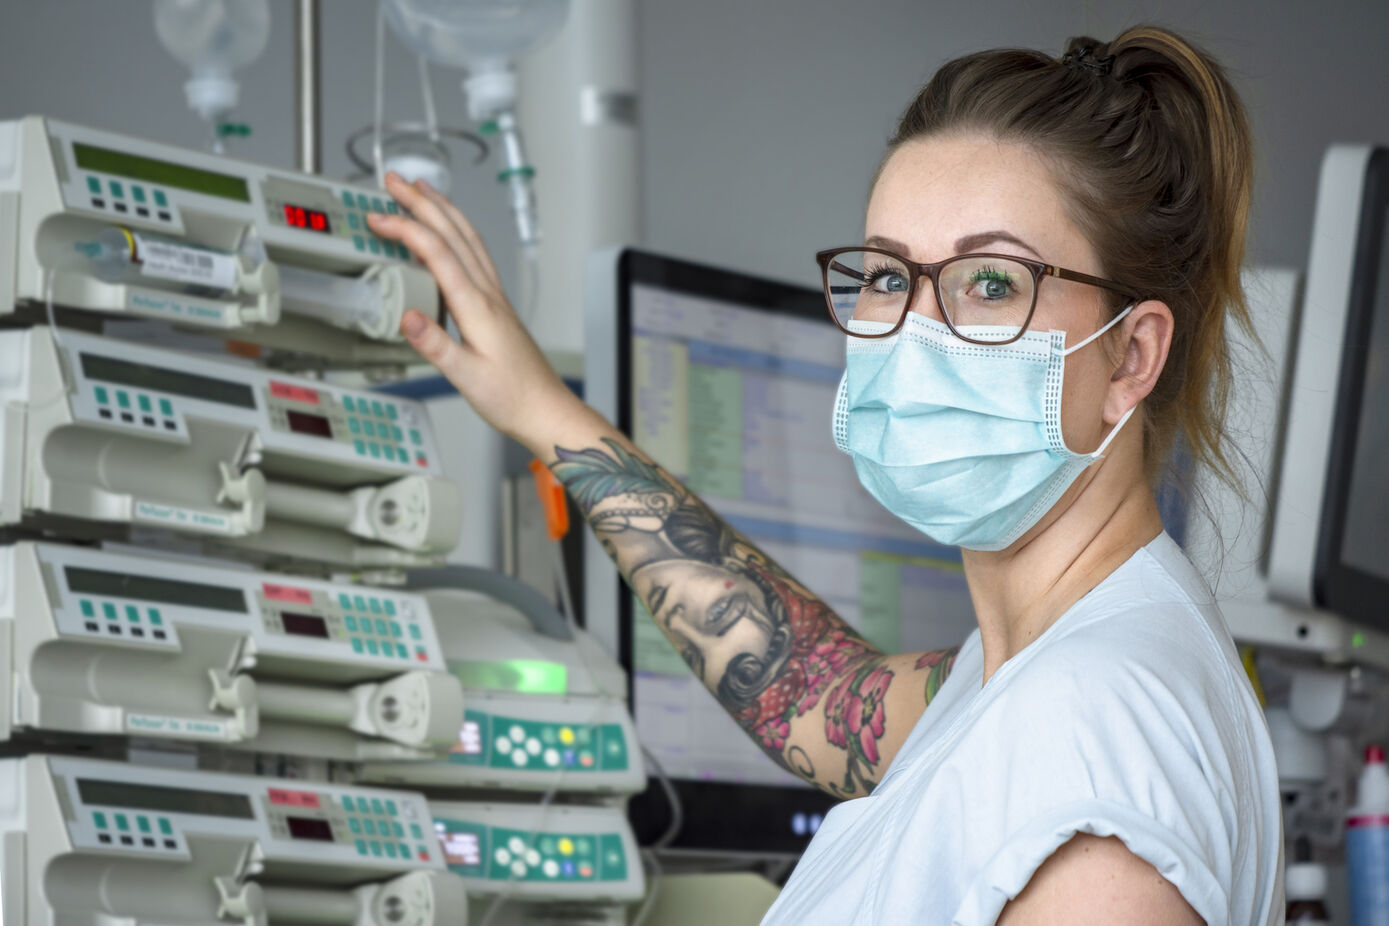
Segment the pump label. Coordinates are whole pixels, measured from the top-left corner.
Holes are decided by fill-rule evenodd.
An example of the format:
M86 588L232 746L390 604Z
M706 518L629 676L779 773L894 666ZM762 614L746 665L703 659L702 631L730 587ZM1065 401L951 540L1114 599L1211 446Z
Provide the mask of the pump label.
M145 734L224 741L231 741L234 737L227 723L219 721L197 720L167 716L129 713L126 717L126 731L133 734Z
M231 519L222 515L201 511L137 500L135 505L134 516L135 520L171 526L182 529L233 536L237 535Z
M152 239L135 234L136 252L143 275L152 277L214 288L230 292L235 290L237 282L237 270L235 257Z
M176 298L136 291L128 291L126 308L136 313L160 317L170 317L203 325L228 328L237 327L240 323L234 308L227 308L211 302L203 303L190 298Z

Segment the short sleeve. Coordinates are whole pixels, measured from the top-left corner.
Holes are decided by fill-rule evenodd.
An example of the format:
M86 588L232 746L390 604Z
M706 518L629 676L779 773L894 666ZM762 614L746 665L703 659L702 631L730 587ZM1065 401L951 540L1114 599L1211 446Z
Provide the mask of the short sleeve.
M952 921L952 926L992 926L1007 903L1021 893L1038 869L1053 853L1077 834L1119 838L1134 855L1148 862L1181 892L1183 897L1208 925L1224 923L1229 914L1229 899L1209 863L1188 841L1152 818L1127 806L1102 800L1088 800L1051 808L1016 831L984 866L968 887Z

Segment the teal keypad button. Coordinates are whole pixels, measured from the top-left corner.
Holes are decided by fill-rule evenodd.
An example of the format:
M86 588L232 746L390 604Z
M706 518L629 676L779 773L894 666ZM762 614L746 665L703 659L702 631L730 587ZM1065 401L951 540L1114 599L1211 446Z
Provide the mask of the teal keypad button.
M356 404L352 396L348 395L344 395L342 398L342 402L345 409L350 412L355 411L356 407Z
M387 856L394 859L397 855L397 844L390 842L386 842L384 846Z
M169 399L165 398L161 398L159 401L159 406L161 413L167 417L172 417L174 413L172 405Z
M396 256L396 252L394 243L388 240L383 240L382 244L382 248L384 255L393 258Z
M384 807L381 798L372 798L370 802L372 812L379 816L385 813Z
M144 203L146 200L145 192L142 186L132 184L131 189L132 196L135 202L140 203Z
M372 613L378 614L382 613L382 607L379 599L375 598L371 598L369 601L370 609ZM378 620L378 626L380 623Z
M403 842L398 844L399 852L401 858L406 859L410 858L410 854L408 846Z
M348 191L344 191L340 194L345 206L351 208L355 205L353 192Z
M124 390L117 390L117 403L122 409L130 409L130 401L129 396Z
M398 251L402 260L410 261L411 257L411 253L405 245L397 243Z
M152 404L148 396L141 394L137 395L138 405L141 411L148 414L152 412Z
M87 188L92 195L101 195L102 189L99 179L90 175L86 177Z
M368 239L368 249L374 254L380 254L381 247L381 243L379 239L375 237Z
M344 623L347 631L354 633L357 631L357 622L355 617L349 615L344 618Z
M389 599L384 599L383 604L385 612L388 616L394 616L396 613L396 609L393 600Z
M365 440L360 439L354 439L353 443L355 451L359 455L365 455L367 451Z
M396 447L399 461L403 463L409 463L409 453L402 447Z
M368 653L372 655L379 655L379 647L378 642L374 639L367 639L366 644Z
M148 819L143 816L139 816L137 819L138 828L141 833L151 833L151 828Z
M389 631L386 620L378 619L375 622L376 633L380 636L384 637L389 635Z
M104 616L109 620L113 620L117 619L117 613L115 605L110 603L103 603L102 608Z
M389 214L399 214L397 203L392 200L387 200L385 204L386 210Z
M375 458L379 458L381 450L380 445L375 442L368 442L368 449L371 456Z
M112 198L122 198L124 194L123 186L121 182L113 180L107 182Z
M370 848L372 856L380 857L382 854L382 850L380 842L376 841L372 841L370 844Z
M350 817L348 821L350 830L355 834L360 834L362 831L362 826L358 817Z
M345 610L350 610L352 607L352 602L350 596L345 593L339 593L338 600L341 607Z
M402 627L398 622L393 621L389 624L392 636L399 639L402 635Z
M155 189L153 192L155 203L158 207L163 208L167 207L168 203L166 195L163 190Z
M363 640L353 637L350 642L353 649L356 653L361 654L364 649Z
M416 456L416 460L419 465L427 465L427 458L425 454L417 451Z
M382 403L378 400L373 400L371 404L372 410L375 416L380 417L385 417L385 411Z
M356 417L348 419L349 429L353 434L357 434L361 433L361 424Z
M379 212L385 211L383 201L379 198L373 197L371 201L372 205L372 211Z
M412 823L410 826L411 837L418 840L423 840L423 835L419 824Z
M361 221L358 213L354 212L348 212L348 224L351 229L356 230L361 227Z
M89 618L93 618L95 615L95 610L91 601L84 599L80 600L80 609L83 616Z
M363 210L369 210L369 199L365 194L359 193L356 196L356 201L357 207Z
M102 829L107 828L107 820L105 814L99 811L97 812L93 812L93 819L97 828Z
M129 831L129 824L127 818L124 814L115 814L115 820L117 829L121 831Z
M366 841L362 839L354 840L356 849L359 855L366 855L368 851L368 847Z
M398 656L403 659L408 658L408 649L402 644L396 644L396 648Z
M132 605L127 605L125 609L126 616L129 621L133 623L139 623L140 621L139 609Z
M363 820L363 826L364 830L367 835L377 835L377 829L374 820L368 818Z
M402 839L404 836L404 828L399 822L393 822L392 829L397 839Z
M151 608L147 610L150 623L155 626L162 626L162 616L159 610L155 608Z
M398 808L394 801L387 799L384 804L386 814L392 816L398 815ZM395 829L398 837L403 834L399 824L395 824Z
M387 404L385 407L386 413L386 417L391 420L396 420L398 416L398 412L396 406L393 404ZM397 439L400 439L398 431L397 433Z
M341 799L342 804L345 810L351 812L355 811L356 807L352 797L345 794Z
M417 640L422 640L422 632L419 626L412 623L409 627L409 634L412 639Z
M159 818L159 827L162 834L166 836L173 836L173 830L170 821L166 818Z
M364 420L361 424L363 432L367 437L376 437L376 428L374 423L370 420Z
M108 404L108 392L104 387L98 386L93 389L98 403L103 405Z
M359 251L364 251L366 248L366 241L362 235L353 235L353 241L355 248Z
M412 443L418 445L422 444L422 437L420 431L416 429L410 429L409 433Z

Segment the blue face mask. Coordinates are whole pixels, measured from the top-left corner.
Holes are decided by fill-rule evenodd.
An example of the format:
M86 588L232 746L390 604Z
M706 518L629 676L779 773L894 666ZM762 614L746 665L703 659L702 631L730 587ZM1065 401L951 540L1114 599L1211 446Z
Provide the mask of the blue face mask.
M972 344L954 336L944 324L911 312L897 335L879 340L848 337L846 369L836 399L833 428L836 446L852 456L860 483L890 511L940 544L992 552L1008 547L1042 518L1084 469L1099 458L1133 412L1131 408L1092 454L1070 451L1062 438L1060 411L1065 357L1099 337L1131 311L1131 305L1093 335L1066 349L1064 331L1027 332L1018 340L1002 346ZM962 329L971 338L1006 337L1008 329L980 326ZM851 329L869 334L891 327L885 323L850 322Z

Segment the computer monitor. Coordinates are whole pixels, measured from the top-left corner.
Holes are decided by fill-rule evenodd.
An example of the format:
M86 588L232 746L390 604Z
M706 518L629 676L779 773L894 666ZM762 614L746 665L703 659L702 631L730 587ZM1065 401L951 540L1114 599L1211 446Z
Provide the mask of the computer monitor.
M1337 145L1327 151L1321 170L1295 367L1288 395L1287 420L1270 547L1269 580L1272 594L1299 606L1324 608L1358 624L1389 631L1389 405L1389 148Z
M715 510L886 652L904 652L960 645L976 624L956 549L939 546L883 509L859 485L850 459L835 448L831 435L831 407L844 366L844 336L830 323L819 288L800 287L633 250L595 255L588 272L585 397L663 466L684 481ZM761 752L687 667L621 581L609 558L591 537L585 556L586 624L615 653L630 674L631 702L639 734L674 782L683 802L685 825L671 848L726 852L794 853L802 850L832 800L779 768ZM633 825L645 840L658 834L666 817L665 801L653 787L632 805Z

